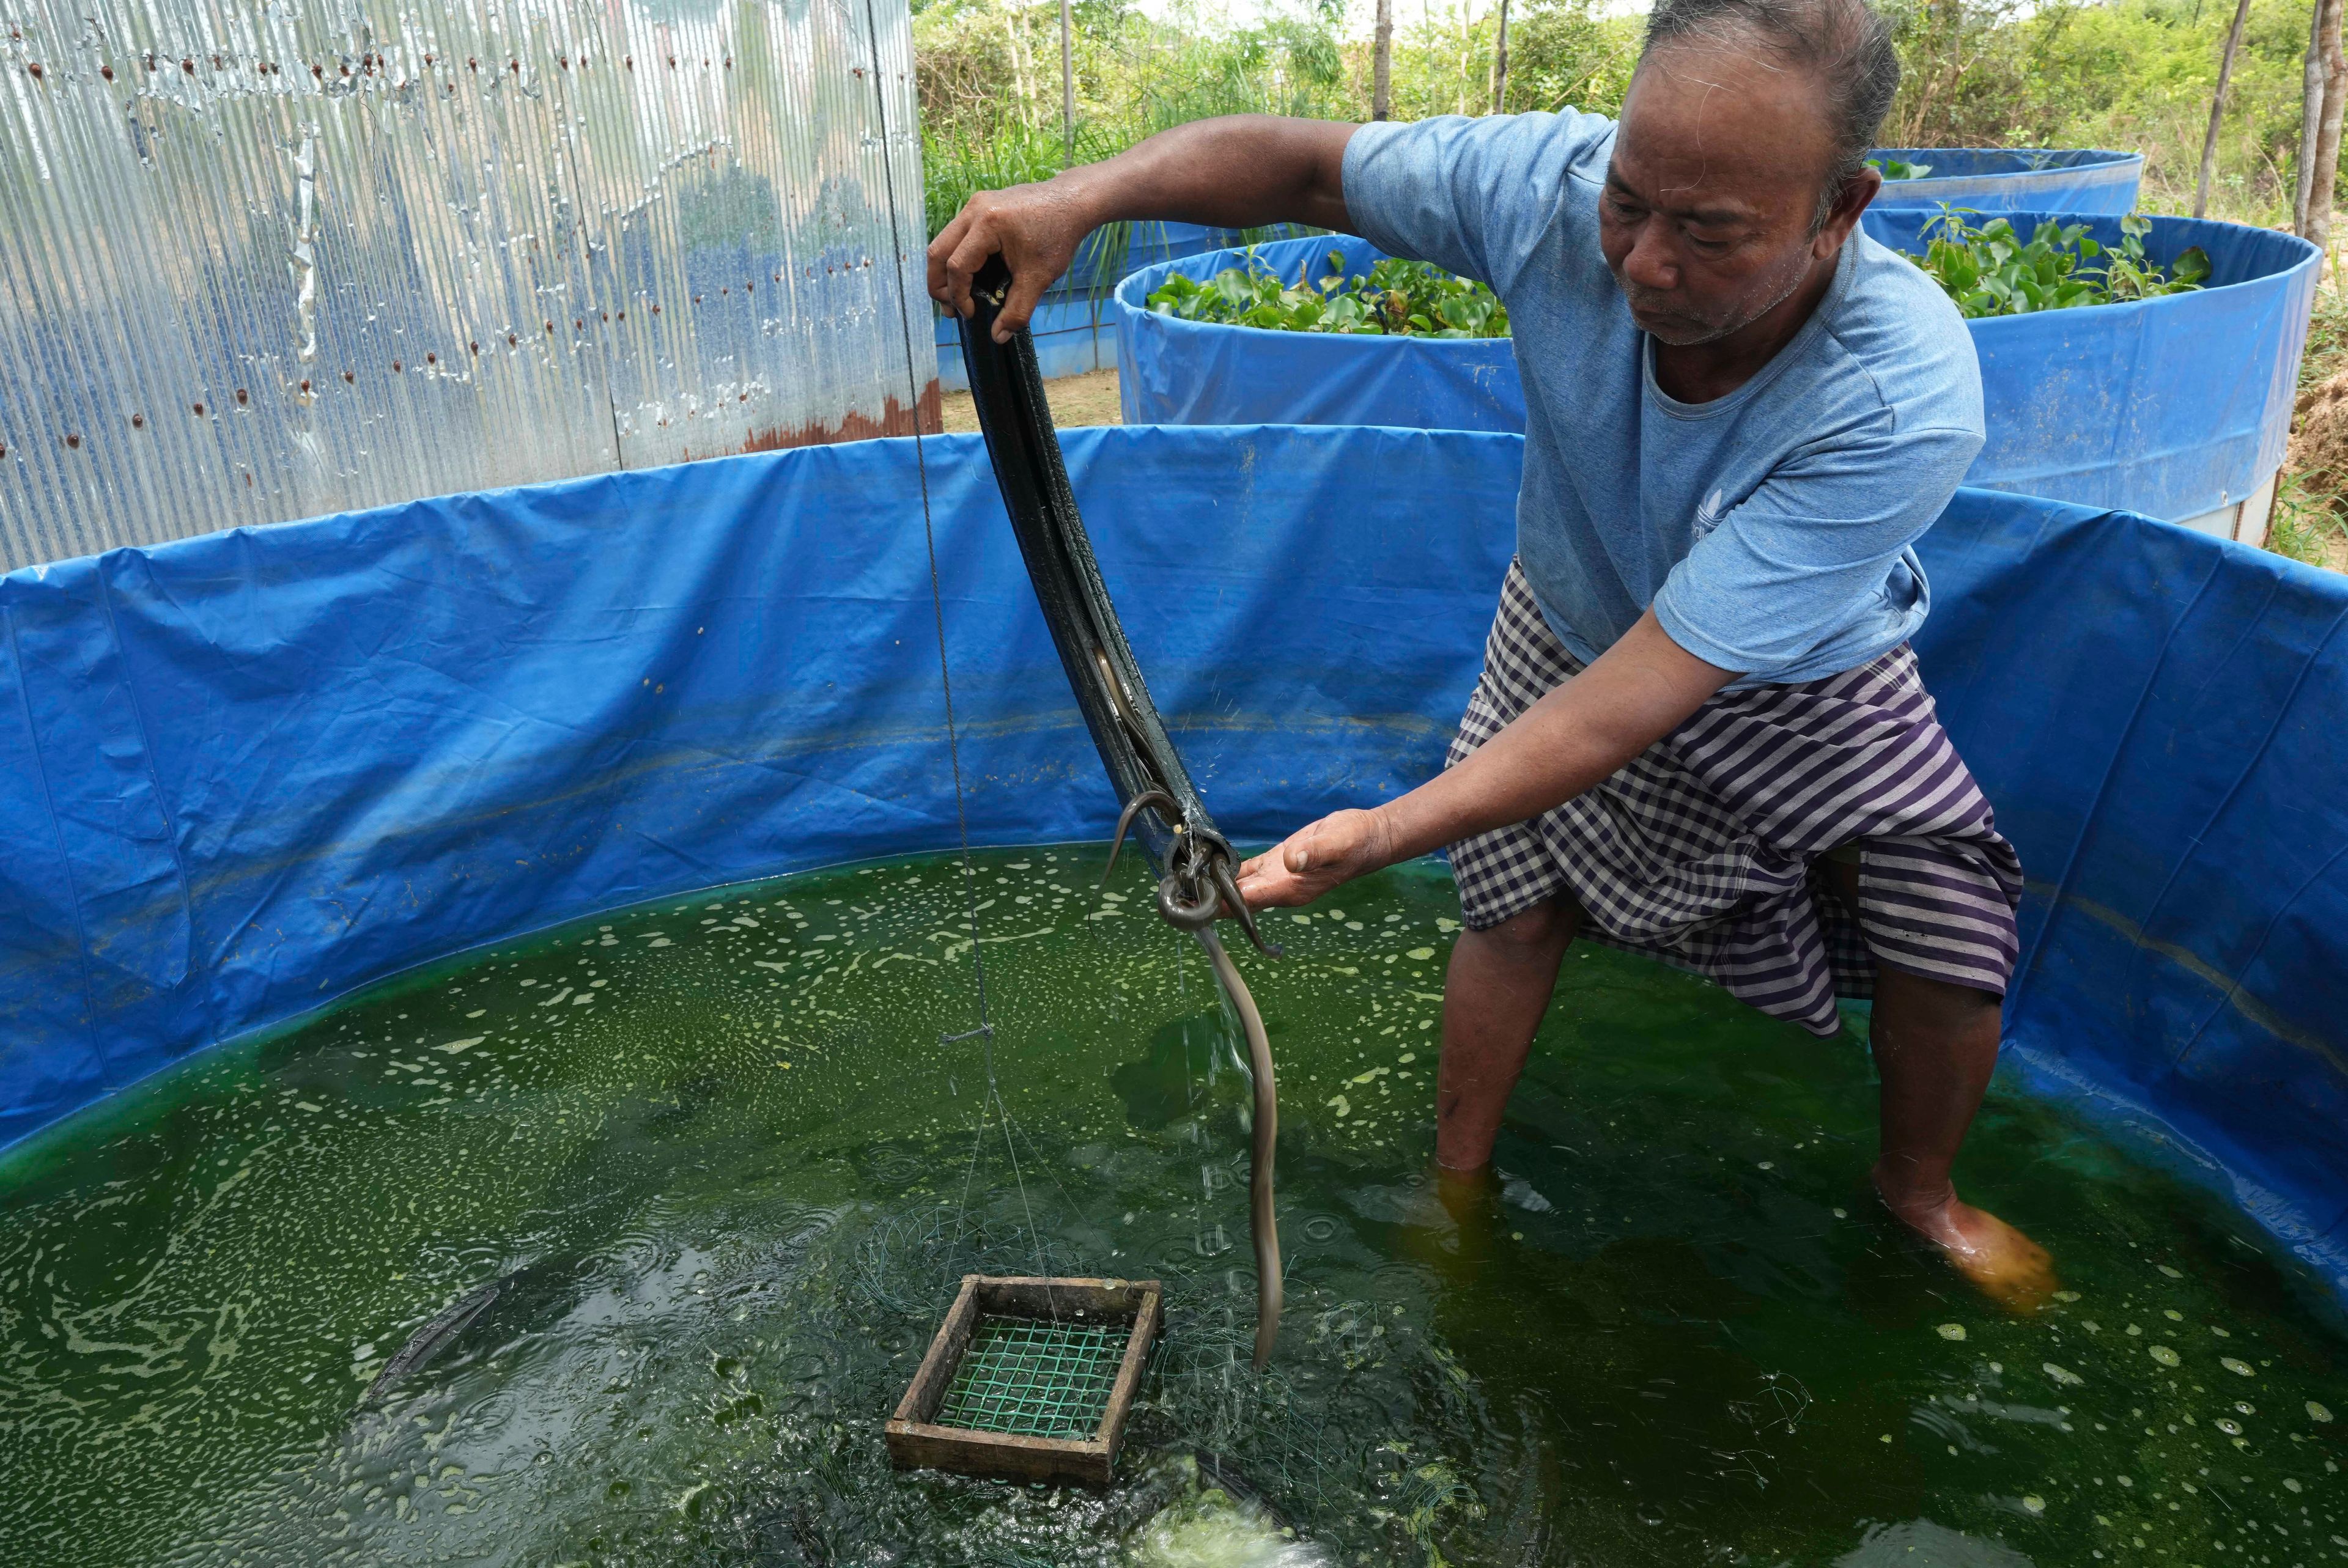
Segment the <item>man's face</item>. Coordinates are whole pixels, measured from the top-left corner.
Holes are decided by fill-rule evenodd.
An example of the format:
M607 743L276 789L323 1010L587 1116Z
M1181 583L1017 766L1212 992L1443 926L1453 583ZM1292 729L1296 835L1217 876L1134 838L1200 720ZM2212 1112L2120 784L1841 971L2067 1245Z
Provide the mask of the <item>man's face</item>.
M1642 61L1626 100L1601 205L1601 247L1641 329L1666 344L1689 345L1724 338L1761 316L1800 285L1817 254L1833 255L1842 236L1835 224L1814 241L1810 231L1830 153L1818 87L1807 72L1777 66L1757 48L1740 52L1689 42L1664 44Z

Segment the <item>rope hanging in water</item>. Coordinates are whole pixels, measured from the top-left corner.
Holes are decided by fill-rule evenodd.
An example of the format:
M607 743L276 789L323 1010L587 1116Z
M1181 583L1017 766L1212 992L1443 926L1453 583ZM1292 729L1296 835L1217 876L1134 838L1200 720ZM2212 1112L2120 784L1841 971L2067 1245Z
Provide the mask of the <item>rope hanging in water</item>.
M1163 726L1109 598L1070 488L1031 339L1023 329L1005 345L994 342L993 329L1011 282L1008 268L992 257L973 281L974 313L959 323L963 354L981 431L1034 589L1079 708L1123 809L1110 851L1109 869L1129 831L1138 838L1160 876L1157 901L1161 917L1200 940L1246 1033L1255 1096L1251 1125L1251 1223L1260 1290L1255 1365L1267 1365L1277 1331L1283 1293L1272 1189L1278 1102L1268 1039L1251 997L1213 929L1219 917L1233 917L1260 951L1277 958L1235 886L1236 856L1215 826Z
M1019 1167L1014 1123L1001 1094L996 1074L980 927L976 875L971 849L939 573L920 414L922 392L914 360L909 292L905 288L906 253L899 221L893 164L888 153L889 118L877 9L872 0L865 0L877 117L881 134L883 177L895 261L899 312L918 477L953 794L976 1002L976 1027L942 1036L941 1044L953 1044L975 1039L982 1043L984 1080L970 1169L963 1187L963 1212L967 1214L969 1192L991 1120L998 1120L1040 1276L1053 1272Z

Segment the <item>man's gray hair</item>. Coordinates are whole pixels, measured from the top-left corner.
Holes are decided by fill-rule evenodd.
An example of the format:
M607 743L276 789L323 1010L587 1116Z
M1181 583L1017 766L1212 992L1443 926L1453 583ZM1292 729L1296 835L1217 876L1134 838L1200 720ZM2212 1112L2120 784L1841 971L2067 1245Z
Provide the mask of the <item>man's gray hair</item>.
M1830 148L1830 164L1812 230L1822 227L1843 191L1859 173L1897 91L1901 71L1888 26L1866 0L1656 0L1646 25L1644 52L1669 42L1707 43L1735 47L1756 43L1777 63L1807 70L1819 84Z

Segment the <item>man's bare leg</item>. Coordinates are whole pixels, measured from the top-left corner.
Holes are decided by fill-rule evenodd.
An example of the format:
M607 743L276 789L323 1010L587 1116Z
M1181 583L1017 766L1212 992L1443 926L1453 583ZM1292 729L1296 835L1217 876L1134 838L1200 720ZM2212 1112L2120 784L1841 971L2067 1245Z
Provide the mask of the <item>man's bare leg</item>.
M1553 995L1560 962L1579 927L1579 911L1570 902L1550 899L1484 931L1464 930L1455 947L1447 971L1438 1080L1437 1163L1441 1177L1467 1177L1488 1166L1509 1099L1529 1058L1529 1047Z
M2020 1231L1957 1198L1952 1177L1952 1162L1977 1112L1994 1069L2000 1040L2001 999L1982 991L1879 965L1869 1039L1881 1080L1879 1154L1872 1173L1878 1194L1895 1217L1939 1247L1952 1266L1987 1296L2013 1310L2036 1310L2058 1286L2048 1254Z

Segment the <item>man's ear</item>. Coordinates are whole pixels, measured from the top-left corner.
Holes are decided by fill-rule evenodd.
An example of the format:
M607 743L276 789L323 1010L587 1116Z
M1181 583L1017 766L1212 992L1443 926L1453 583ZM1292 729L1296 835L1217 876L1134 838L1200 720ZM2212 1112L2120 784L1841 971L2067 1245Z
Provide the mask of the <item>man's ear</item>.
M1813 257L1822 261L1836 255L1859 220L1861 215L1880 190L1884 179L1880 171L1870 166L1865 166L1844 185L1828 217L1813 241Z

